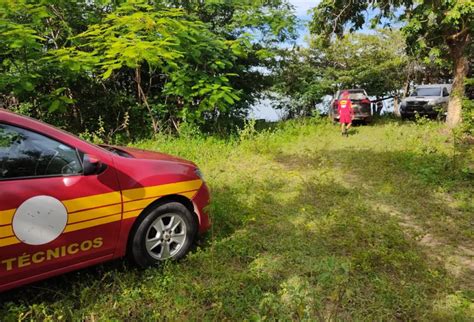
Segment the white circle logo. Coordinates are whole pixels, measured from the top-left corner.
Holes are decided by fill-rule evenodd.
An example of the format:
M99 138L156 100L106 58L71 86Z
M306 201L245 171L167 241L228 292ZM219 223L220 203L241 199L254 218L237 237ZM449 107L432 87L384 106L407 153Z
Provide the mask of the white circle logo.
M58 199L48 196L37 196L29 199L22 203L15 213L12 224L14 233L18 239L24 243L31 245L41 245L46 244L56 239L64 230L66 226L68 218L67 211L64 205Z

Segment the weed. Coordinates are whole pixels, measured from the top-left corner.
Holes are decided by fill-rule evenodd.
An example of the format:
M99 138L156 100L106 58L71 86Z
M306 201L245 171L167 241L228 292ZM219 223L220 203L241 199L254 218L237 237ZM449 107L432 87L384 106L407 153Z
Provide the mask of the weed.
M468 320L474 319L472 291L474 287L471 250L474 237L472 196L474 192L472 181L463 170L470 162L463 153L456 153L452 136L437 122L419 120L415 123L384 120L371 126L359 127L356 135L341 139L337 127L318 117L286 122L258 131L251 121L234 137L224 139L197 134L191 126L182 128L180 138L157 135L154 140L138 142L135 146L169 153L193 160L200 166L212 191L213 201L211 207L213 228L199 243L197 248L179 263L168 262L158 268L138 270L120 260L54 278L0 295L0 315L2 320L227 320Z

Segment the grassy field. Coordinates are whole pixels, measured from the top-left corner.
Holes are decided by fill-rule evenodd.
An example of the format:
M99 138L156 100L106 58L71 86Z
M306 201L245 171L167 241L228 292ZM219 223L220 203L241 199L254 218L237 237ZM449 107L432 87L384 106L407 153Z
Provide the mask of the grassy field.
M423 121L418 124L381 121L373 125L355 127L349 138L341 137L337 127L317 118L285 123L264 131L255 131L251 124L232 139L202 137L188 131L179 139L162 138L136 144L140 147L168 152L194 160L203 170L213 195L212 212L213 228L185 260L141 271L124 261L118 261L61 276L0 295L0 320L107 320L111 319L224 320L474 320L474 188L472 171L473 149L454 149L453 137L440 124Z

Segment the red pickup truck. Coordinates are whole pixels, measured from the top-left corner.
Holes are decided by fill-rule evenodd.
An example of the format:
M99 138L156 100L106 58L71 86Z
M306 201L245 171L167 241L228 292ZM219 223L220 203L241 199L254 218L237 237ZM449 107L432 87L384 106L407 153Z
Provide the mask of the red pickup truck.
M339 120L338 107L338 103L340 99L343 92L349 92L349 97L352 103L352 106L354 110L354 120L361 121L365 123L369 123L372 119L371 110L371 102L365 90L363 89L344 89L336 92L330 106L329 111L329 115L333 121L333 122L337 122Z

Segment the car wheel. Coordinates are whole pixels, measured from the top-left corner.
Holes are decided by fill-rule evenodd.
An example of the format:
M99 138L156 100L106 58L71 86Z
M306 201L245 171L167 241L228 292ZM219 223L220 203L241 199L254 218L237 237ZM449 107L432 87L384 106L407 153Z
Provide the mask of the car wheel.
M152 265L156 265L165 260L177 260L186 255L193 243L198 229L196 220L192 213L183 204L176 202L165 203L152 209L147 213L142 216L132 235L129 252L130 257L138 266L145 267Z

